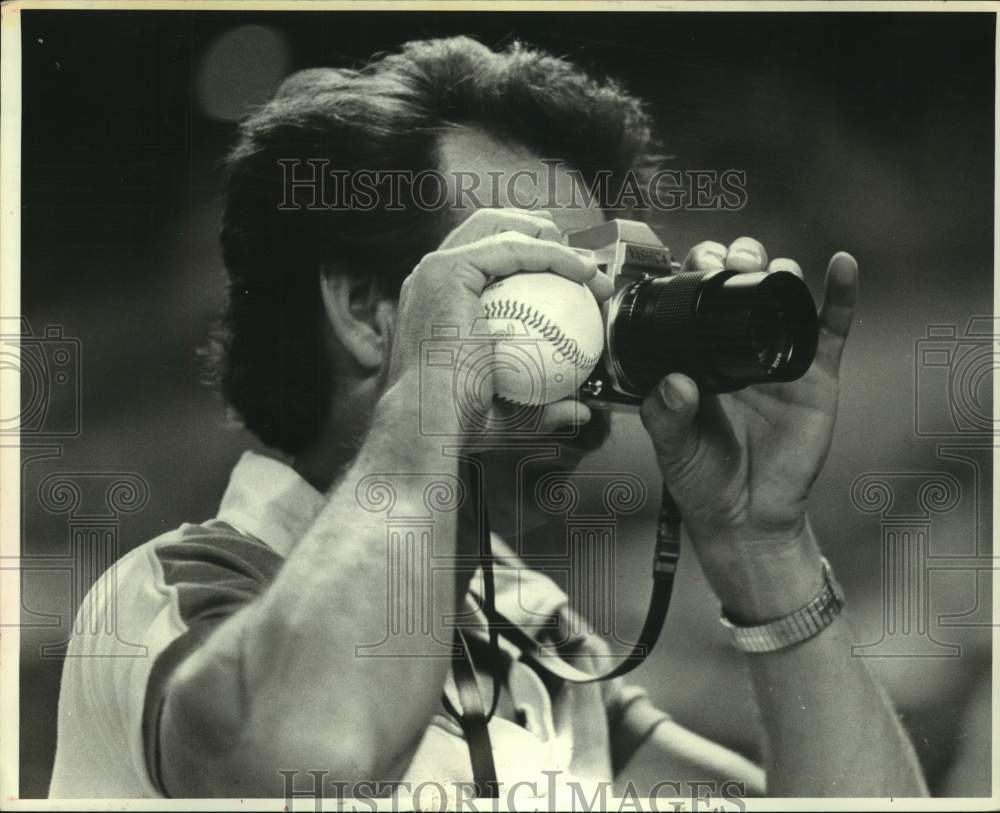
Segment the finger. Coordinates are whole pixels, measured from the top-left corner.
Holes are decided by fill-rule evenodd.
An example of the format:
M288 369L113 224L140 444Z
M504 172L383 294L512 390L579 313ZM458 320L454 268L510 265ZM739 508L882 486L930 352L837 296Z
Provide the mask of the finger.
M486 413L479 418L479 430L486 434L495 433L510 433L513 427L521 428L527 434L550 434L566 428L583 426L591 420L592 413L586 405L576 399L566 399L545 405L527 405L515 403L500 397L495 397Z
M768 273L772 273L778 271L786 271L793 274L799 278L804 280L804 275L801 268L797 262L788 258L776 258L768 264L767 269Z
M475 211L465 220L449 233L441 244L440 249L448 249L468 244L487 237L505 232L517 232L536 239L559 242L562 238L561 233L554 224L551 213L545 210L528 210L508 208L483 208Z
M598 271L586 284L591 290L598 302L602 302L610 298L614 291L614 285L610 278L602 272Z
M598 272L586 283L599 303L611 297L614 292L614 285L610 278L598 268ZM586 261L593 264L598 267L594 252L588 250L577 248L572 248L573 251L579 255Z
M819 322L820 334L815 362L834 372L838 369L843 349L853 321L853 315L859 292L857 261L847 252L837 252L830 261L827 271L824 296L824 300L819 313Z
M682 373L671 373L665 377L643 403L640 412L643 425L652 438L663 475L669 483L683 478L683 473L694 456L697 448L698 436L696 424L699 399L698 387L692 379Z
M557 243L535 239L515 231L484 238L464 246L435 252L425 258L422 265L449 267L468 285L480 294L490 276L504 276L524 271L550 271L580 283L589 283L598 272L596 263L581 256L569 248Z
M568 427L579 427L587 424L591 418L591 411L586 405L575 399L565 399L546 405L542 409L542 414L538 429L541 433L549 434Z
M766 251L760 242L750 237L739 237L729 247L726 257L726 269L746 273L759 272L765 270L768 265L768 259Z
M682 266L682 272L705 272L724 269L727 251L725 246L720 243L712 241L704 241L691 248Z
M718 519L711 507L715 499L706 499L706 494L732 480L745 463L742 449L729 416L716 394L700 393L693 379L679 373L670 373L643 402L640 412L643 424L652 439L659 467L665 483L688 521L713 523Z

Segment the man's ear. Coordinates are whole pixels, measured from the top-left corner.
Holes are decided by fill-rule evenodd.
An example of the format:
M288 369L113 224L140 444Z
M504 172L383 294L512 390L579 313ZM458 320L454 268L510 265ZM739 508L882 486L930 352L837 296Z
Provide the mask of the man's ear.
M387 364L395 321L396 304L381 295L374 278L343 273L324 268L320 274L320 288L327 320L336 339L360 367L374 371Z

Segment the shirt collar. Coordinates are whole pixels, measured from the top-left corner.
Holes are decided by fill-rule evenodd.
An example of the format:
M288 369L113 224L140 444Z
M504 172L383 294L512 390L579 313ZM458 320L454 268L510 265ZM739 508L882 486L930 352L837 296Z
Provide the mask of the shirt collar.
M218 518L240 531L261 541L284 557L288 556L294 543L307 531L326 502L326 497L312 486L288 465L277 460L248 450L241 457L231 474L229 483L221 502Z

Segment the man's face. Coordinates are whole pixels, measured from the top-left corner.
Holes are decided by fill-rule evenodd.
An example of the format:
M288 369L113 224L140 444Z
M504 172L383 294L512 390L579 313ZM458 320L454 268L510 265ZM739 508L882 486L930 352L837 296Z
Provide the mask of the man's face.
M540 156L520 146L501 143L477 128L451 130L440 141L440 169L449 183L456 225L470 215L479 205L490 206L544 209L550 213L558 229L565 235L604 223L606 219L603 210L588 196L576 177L568 171L565 164L551 165L558 156ZM570 438L568 432L562 435L567 441L561 444L569 453L567 457L597 448L607 437L610 422L607 413L594 410L591 421ZM464 195L458 187L468 191Z
M575 177L562 165L556 167L542 163L542 159L555 159L559 156L540 156L516 145L503 144L481 131L472 128L451 131L442 137L440 145L440 168L450 187L458 224L480 205L496 207L539 208L549 210L557 227L564 235L606 222L604 212L586 194ZM599 447L609 437L611 416L606 412L593 410L590 421L574 431L537 438L538 444L558 451L558 456L532 462L521 470L523 494L533 494L534 481L552 470L570 470L576 467L586 453ZM525 454L523 450L490 453L490 491L503 494L499 507L514 505L512 489L516 489L515 474ZM522 514L516 521L520 528L536 525L543 521L529 505L518 507ZM459 186L476 189L476 194L461 194Z
M604 211L587 194L564 164L550 165L560 156L541 156L517 145L502 143L475 127L451 130L440 139L440 167L449 183L458 222L474 212L477 201L486 206L545 209L550 212L557 226L564 234L605 223ZM475 189L474 194L461 194L456 184ZM542 163L543 158L551 163Z

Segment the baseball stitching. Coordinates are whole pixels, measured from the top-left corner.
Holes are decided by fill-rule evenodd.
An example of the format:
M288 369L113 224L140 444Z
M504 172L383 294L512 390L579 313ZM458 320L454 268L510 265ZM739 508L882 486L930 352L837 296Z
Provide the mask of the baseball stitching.
M484 307L485 316L489 319L515 319L540 332L545 339L551 341L562 355L578 368L592 369L597 363L599 356L595 354L586 354L581 351L577 342L566 336L560 328L531 306L521 302L505 300L490 300Z

